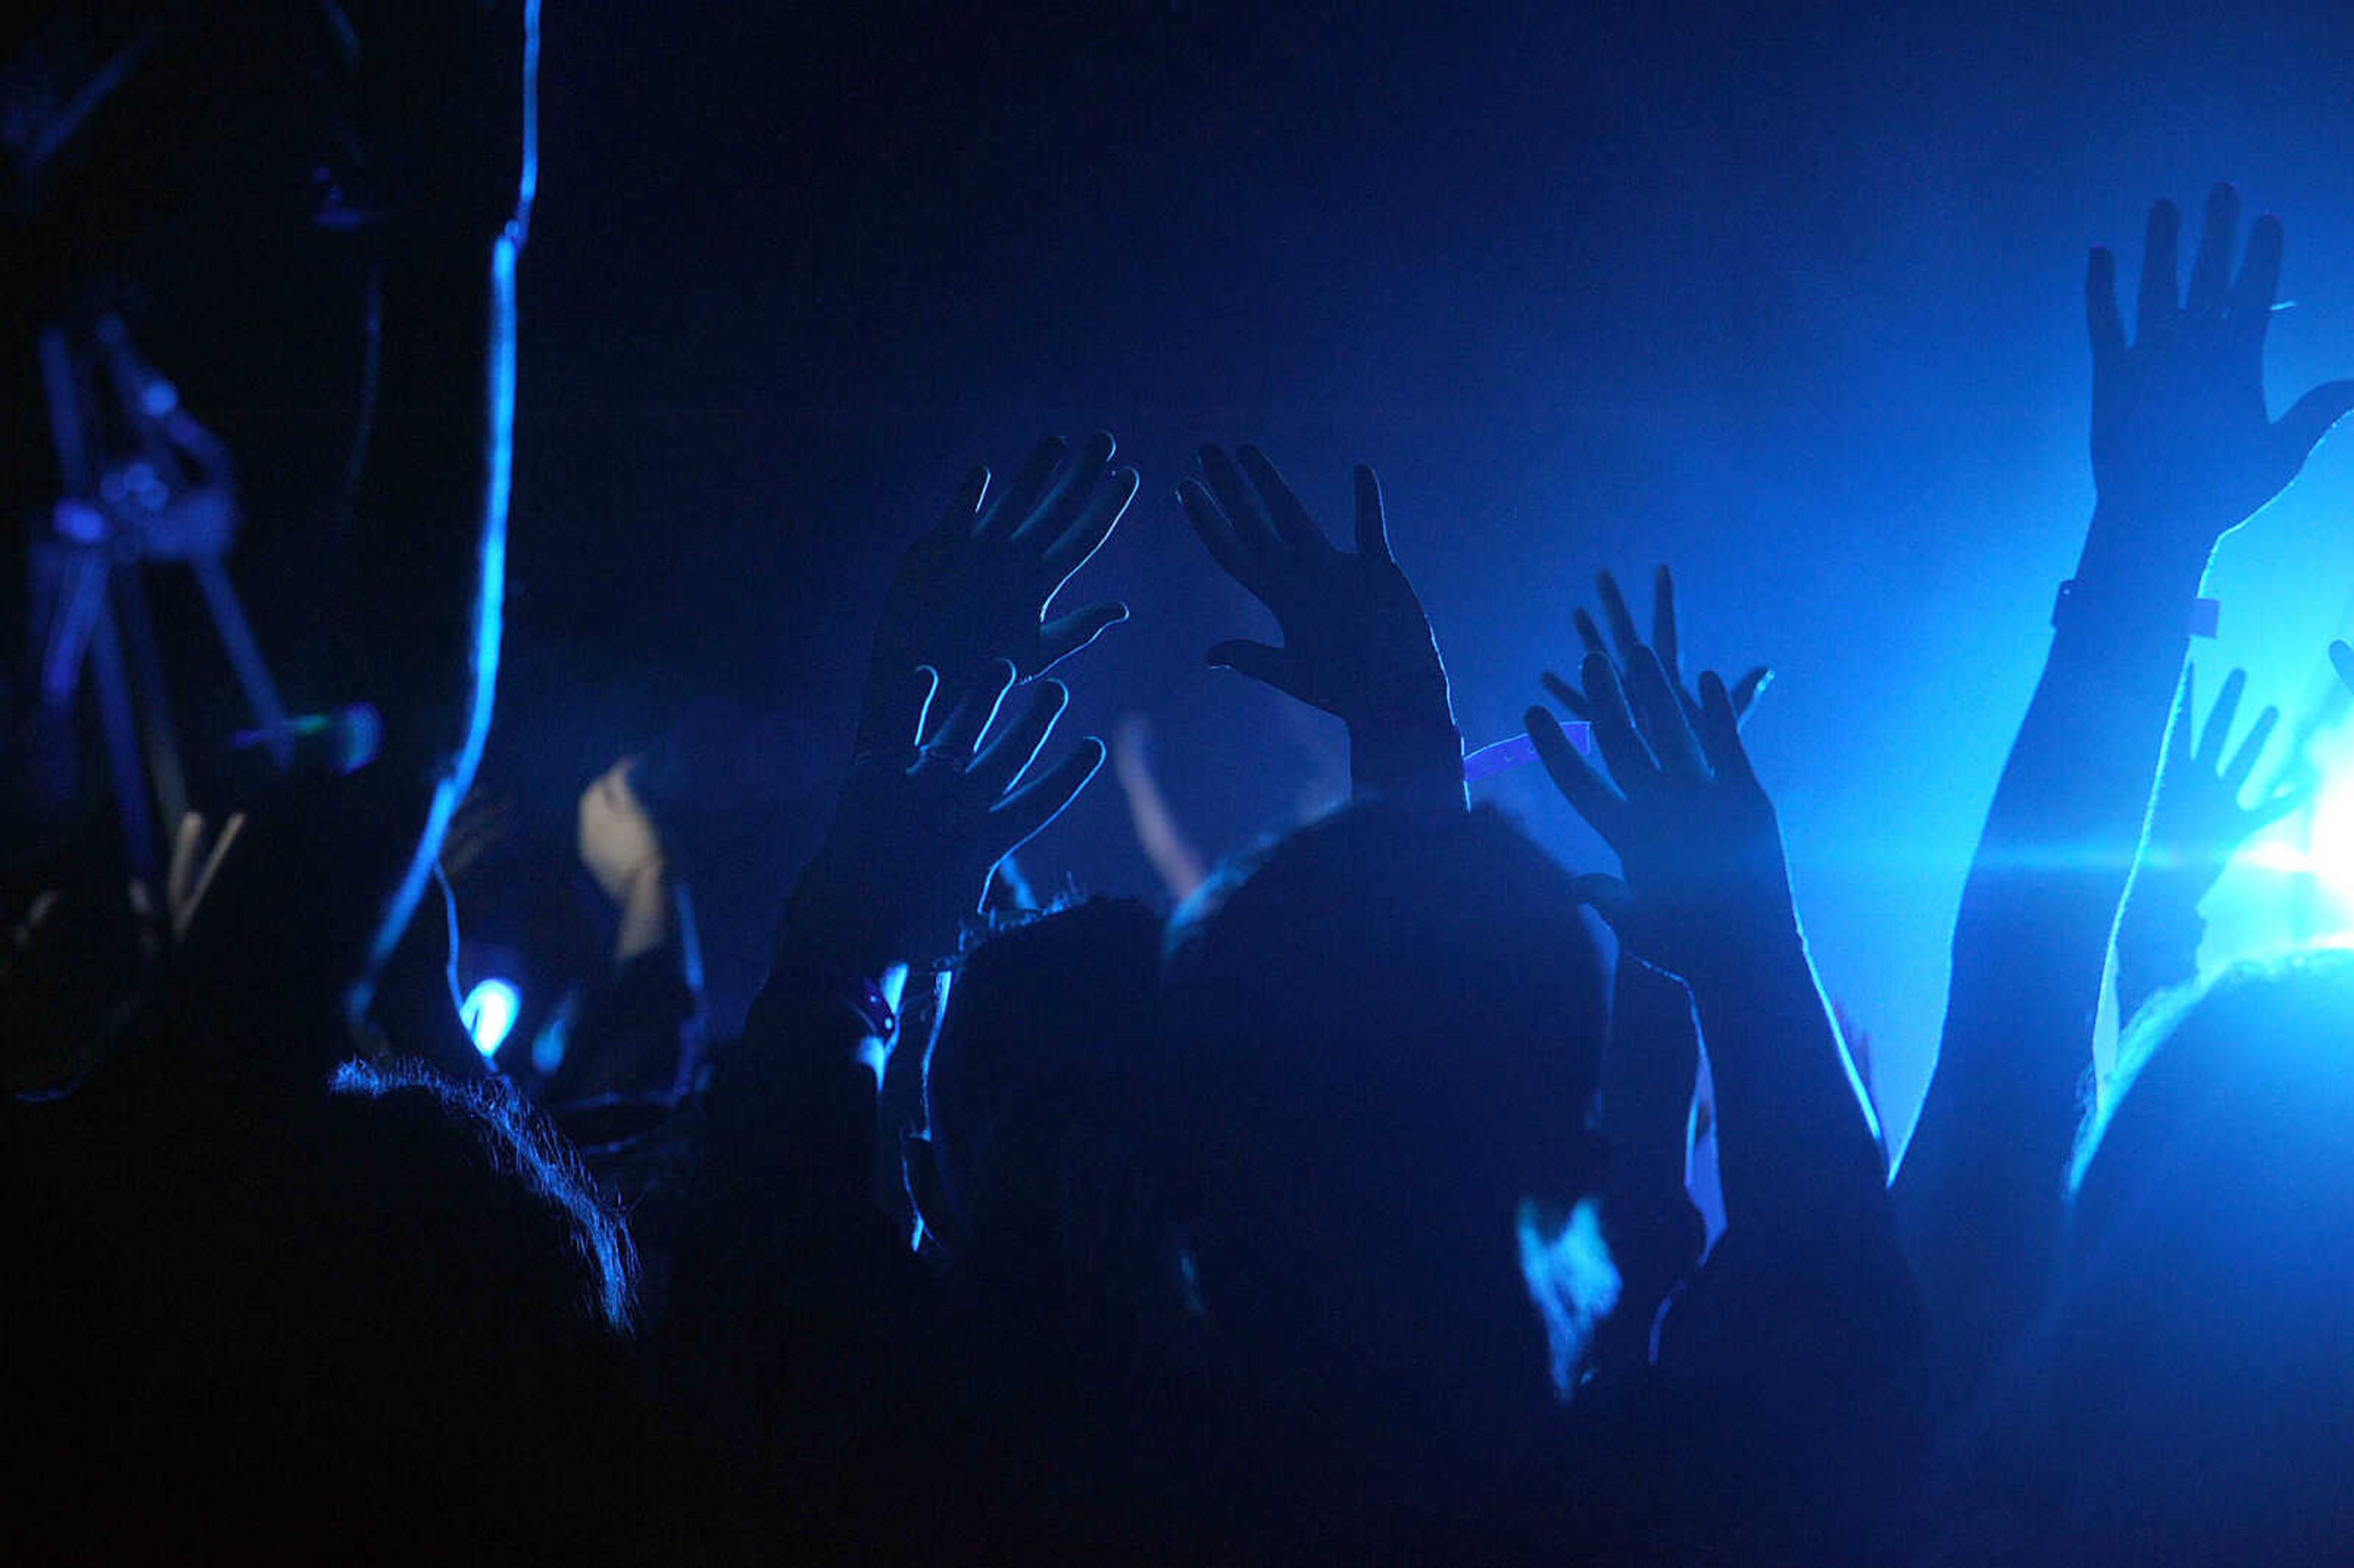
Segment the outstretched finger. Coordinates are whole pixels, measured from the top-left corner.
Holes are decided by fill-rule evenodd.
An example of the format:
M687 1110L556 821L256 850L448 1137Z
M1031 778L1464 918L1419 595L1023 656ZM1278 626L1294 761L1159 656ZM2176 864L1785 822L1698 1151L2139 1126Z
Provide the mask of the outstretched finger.
M2277 706L2267 705L2259 715L2220 777L2234 801L2250 778L2264 749L2279 721L2280 712Z
M1224 572L1246 588L1253 587L1256 572L1251 554L1244 545L1231 520L1201 482L1188 478L1177 486L1177 496L1195 533Z
M1589 706L1583 694L1557 673L1548 671L1541 674L1540 681L1550 696L1575 718L1583 720L1589 717Z
M2147 225L2137 302L2137 342L2148 342L2153 334L2162 334L2171 326L2179 307L2178 249L2180 223L2180 213L2170 201L2161 199L2152 206Z
M938 671L928 665L913 667L880 683L881 688L862 715L857 747L862 751L876 748L914 748L921 743L939 684Z
M2238 278L2232 291L2229 311L2240 341L2249 349L2261 350L2276 297L2284 247L2283 228L2278 219L2268 214L2260 217L2251 228Z
M1728 780L1752 790L1760 789L1739 733L1740 715L1733 697L1715 671L1704 671L1700 677L1700 739L1710 765L1720 780Z
M1035 683L1020 715L1010 723L996 726L986 744L967 769L967 776L993 800L1012 789L1031 765L1067 705L1069 694L1062 683L1049 679Z
M1581 678L1590 708L1590 733L1620 791L1631 797L1656 781L1660 768L1638 728L1615 666L1606 654L1588 654L1581 664Z
M939 527L941 532L960 538L970 536L977 527L979 510L987 493L991 478L990 469L983 465L970 469L960 483L944 512Z
M1631 892L1621 879L1605 874L1590 873L1575 875L1572 884L1574 895L1579 902L1592 908L1616 932L1623 933L1620 921L1628 913L1633 902Z
M996 497L981 507L974 532L977 537L1010 536L1020 523L1029 515L1046 489L1067 448L1059 438L1049 437L1041 441L1012 480Z
M1680 681L1680 638L1676 614L1674 585L1670 568L1663 563L1655 569L1653 583L1653 622L1651 645L1670 679Z
M2219 183L2211 190L2204 213L2200 239L2190 281L2186 307L2192 315L2208 318L2220 317L2225 309L2232 275L2231 263L2240 213L2240 198L2230 184Z
M2289 477L2297 471L2320 440L2354 406L2354 379L2327 382L2310 390L2273 425L2278 450L2277 463Z
M1354 546L1358 555L1394 565L1380 482L1373 468L1361 463L1354 470L1355 516L1354 523Z
M1596 578L1597 593L1619 657L1625 661L1642 641L1625 599L1612 573L1606 570L1598 571Z
M1239 640L1220 642L1208 650L1204 660L1211 667L1229 670L1267 685L1310 706L1323 706L1312 694L1308 667L1293 652L1254 641Z
M1272 462L1256 446L1245 445L1237 449L1236 457L1245 474L1261 498L1278 535L1294 551L1310 551L1330 547L1330 543Z
M1062 537L1091 506L1108 476L1110 459L1116 450L1116 440L1107 431L1095 431L1059 470L1037 503L1014 528L1012 538L1026 543L1042 552Z
M1008 854L1020 848L1060 815L1087 786L1105 761L1106 748L1099 738L1090 736L1083 737L1071 755L992 809L991 819Z
M2286 788L2247 811L2243 818L2243 837L2249 837L2277 821L2302 810L2311 803L2317 790L2312 785Z
M2125 330L2115 294L2115 263L2114 254L2105 248L2094 248L2088 260L2085 285L2087 327L2095 369L2105 369L2124 355L2126 345Z
M1129 606L1116 600L1090 604L1046 620L1041 627L1038 661L1030 674L1044 673L1090 644L1110 628L1123 622L1129 617Z
M1547 709L1532 706L1524 715L1525 727L1542 765L1572 808L1606 841L1615 845L1628 809L1623 796L1583 758Z
M2193 753L2193 761L2204 771L2213 772L2220 766L2226 742L2247 683L2247 672L2243 668L2235 668L2227 674L2200 735L2199 742Z
M1756 699L1774 679L1771 667L1762 665L1752 668L1737 681L1729 693L1731 705L1736 715L1744 721Z
M924 751L960 765L969 760L991 723L1002 700L1018 677L1016 668L1009 660L991 660L930 736L922 742Z
M1094 489L1074 520L1044 551L1041 563L1059 585L1082 567L1108 539L1136 494L1141 479L1135 469L1124 468L1110 471Z
M1205 444L1199 452L1208 490L1215 497L1246 549L1254 555L1287 553L1287 547L1263 500L1228 455L1218 446Z
M1610 648L1600 629L1586 609L1580 608L1573 612L1573 623L1582 643L1588 652L1608 656Z
M1704 779L1709 771L1680 695L1653 650L1638 643L1629 653L1627 663L1626 689L1644 738L1664 771L1688 779Z

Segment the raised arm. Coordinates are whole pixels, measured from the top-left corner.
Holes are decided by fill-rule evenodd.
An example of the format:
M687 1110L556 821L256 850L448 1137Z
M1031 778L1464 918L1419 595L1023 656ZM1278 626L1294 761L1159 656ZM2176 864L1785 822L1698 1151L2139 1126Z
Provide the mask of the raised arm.
M1628 1371L1649 1362L1659 1308L1699 1265L1706 1239L1706 1226L1688 1191L1691 1116L1702 1046L1691 997L1681 979L1655 968L1622 943L1613 996L1611 1035L1605 1055L1600 1104L1600 1126L1612 1149L1603 1227L1624 1281L1618 1307L1601 1330L1599 1349L1606 1366ZM1574 622L1588 652L1628 658L1644 641L1614 575L1605 570L1596 576L1596 591L1608 632L1585 609L1576 610ZM1663 564L1653 574L1651 644L1689 718L1701 715L1701 701L1681 674L1679 626L1672 574ZM1554 703L1582 720L1591 720L1590 704L1576 687L1550 672L1543 680ZM1728 694L1741 718L1771 676L1766 666L1751 669Z
M1897 1494L1916 1441L1923 1311L1897 1242L1874 1121L1818 987L1791 899L1775 811L1748 764L1730 693L1713 673L1702 674L1691 715L1652 650L1635 646L1622 679L1606 654L1590 652L1581 668L1581 694L1610 779L1593 771L1544 709L1528 712L1529 730L1555 784L1620 856L1624 878L1582 878L1586 892L1636 958L1689 986L1712 1073L1726 1229L1712 1254L1673 1298L1659 1326L1658 1375L1642 1384L1688 1433L1673 1452L1696 1495L1732 1499L1743 1523L1692 1522L1703 1535L1731 1530L1760 1542L1807 1541L1809 1555L1838 1558Z
M1202 448L1204 480L1181 483L1178 496L1196 533L1222 569L1274 613L1284 641L1281 648L1246 641L1224 641L1208 651L1209 663L1235 671L1342 720L1349 728L1352 788L1449 811L1467 809L1460 736L1455 726L1447 675L1421 602L1391 553L1379 482L1369 466L1355 469L1355 553L1335 549L1272 464L1255 448L1244 446L1231 458L1219 447Z
M1686 982L1695 1003L1715 1082L1728 1234L1741 1228L1763 1244L1810 1254L1835 1234L1846 1245L1893 1245L1876 1128L1818 987L1791 898L1776 815L1741 747L1731 695L1713 672L1701 676L1697 721L1688 715L1656 653L1638 644L1628 657L1624 683L1607 654L1588 653L1581 669L1581 690L1610 779L1605 779L1577 753L1548 710L1529 710L1530 733L1555 785L1621 858L1624 880L1588 875L1581 885L1636 958Z
M2238 199L2227 185L2211 194L2187 295L2177 285L2178 211L2160 201L2149 216L2134 339L2129 344L2115 293L2115 259L2094 250L2085 289L2093 361L2092 458L2098 499L2074 578L2062 587L2048 661L2003 772L1962 897L1940 1060L1896 1188L1911 1248L1956 1371L1997 1353L2042 1297L2058 1234L2062 1180L2080 1111L2111 933L2138 844L2183 662L2198 588L2214 544L2290 482L2317 440L2354 402L2354 382L2332 382L2310 391L2277 422L2268 419L2262 381L2263 346L2280 268L2282 228L2270 216L2256 221L2233 279Z
M2195 665L2185 664L2180 698L2154 794L2145 842L2117 927L2115 980L2120 1021L2130 1021L2155 991L2195 979L2204 924L2198 908L2241 846L2264 828L2301 807L2311 798L2310 787L2283 784L2250 808L2241 806L2242 796L2281 715L2269 705L2260 713L2227 761L2223 755L2245 687L2247 672L2235 668L2226 677L2202 726L2195 726Z
M908 1528L888 1477L952 1427L928 1281L901 1229L872 1200L878 1123L874 1052L895 1033L896 976L911 956L937 954L979 905L995 863L1058 815L1100 766L1104 748L1091 737L1025 784L1067 698L1058 682L1040 682L1005 715L999 711L1015 680L1013 664L999 661L967 688L937 693L930 671L907 673L892 742L858 754L827 839L791 894L773 969L737 1042L721 1055L702 1097L699 1165L682 1224L662 1345L670 1380L700 1432L769 1478L784 1507L849 1514L860 1538L888 1538ZM961 1478L970 1468L960 1463L938 1473Z

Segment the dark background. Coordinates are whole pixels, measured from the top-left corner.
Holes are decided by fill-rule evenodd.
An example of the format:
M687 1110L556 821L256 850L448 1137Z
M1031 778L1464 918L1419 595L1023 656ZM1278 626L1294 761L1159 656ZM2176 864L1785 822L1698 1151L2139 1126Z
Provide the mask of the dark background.
M976 460L1008 470L1040 435L1110 428L1145 483L1124 524L1070 593L1126 599L1135 616L1069 668L1072 734L1145 715L1172 805L1212 853L1281 825L1334 776L1341 746L1329 724L1200 661L1211 641L1273 629L1199 550L1171 496L1200 440L1259 442L1343 536L1352 461L1381 468L1396 552L1431 610L1470 745L1515 734L1541 669L1575 659L1569 615L1601 565L1638 584L1659 560L1678 568L1691 662L1777 670L1747 735L1779 809L1826 985L1872 1040L1882 1097L1907 1125L1942 1012L1946 945L1964 867L2090 506L2080 280L2088 244L2115 245L2130 279L2150 197L2196 204L2217 177L2286 221L2290 245L2270 365L2275 406L2354 363L2354 23L2343 4L1938 6L1099 4L1082 7L551 4L546 11L540 203L523 272L524 329L508 674L488 773L553 832L611 757L653 747L670 778L723 1007L746 1000L792 868L822 825L875 606L894 559ZM2251 705L2309 701L2354 577L2345 546L2354 440L2339 435L2285 502L2222 548L2212 581L2225 632L2201 662L2252 666ZM1036 879L1120 892L1154 885L1108 774L1025 859ZM1580 868L1603 853L1530 769L1485 789ZM246 569L270 598L266 553L310 524L292 514L254 519Z

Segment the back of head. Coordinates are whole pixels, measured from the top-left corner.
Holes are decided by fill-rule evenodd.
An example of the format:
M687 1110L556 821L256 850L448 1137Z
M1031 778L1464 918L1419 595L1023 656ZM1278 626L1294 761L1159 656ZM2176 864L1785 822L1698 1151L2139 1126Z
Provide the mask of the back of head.
M1067 1245L1083 1245L1086 1184L1118 1179L1086 1156L1091 1145L1133 1133L1125 1095L1150 1043L1163 922L1149 906L1132 900L1096 899L1062 908L998 932L975 948L960 964L925 1067L926 1120L940 1192L953 1214L926 1218L955 1226L960 1263L1027 1275L1037 1266L1060 1268Z
M1588 1120L1606 1024L1602 964L1568 876L1501 817L1485 811L1434 822L1386 805L1356 805L1301 829L1208 885L1172 929L1162 998L1165 1048L1191 1122L1188 1224L1203 1308L1255 1401L1331 1413L1341 1402L1362 1402L1382 1426L1470 1456L1523 1439L1552 1402L1546 1340L1522 1277L1518 1220L1528 1209L1557 1224L1595 1183Z
M1420 1153L1447 1156L1438 1168L1400 1172L1410 1193L1489 1176L1512 1176L1531 1196L1564 1196L1595 1093L1606 1017L1600 957L1569 876L1500 815L1485 811L1434 822L1385 805L1356 805L1301 829L1207 885L1172 929L1166 974L1166 1030L1216 1152L1231 1153L1243 1128L1325 1154L1361 1150L1392 1170Z
M2354 951L2325 950L2236 967L2150 1013L2126 1038L2075 1178L2073 1255L2045 1353L2055 1452L2070 1456L2061 1536L2068 1562L2334 1561L2354 1531L2354 1505L2339 1481L2354 1455L2344 1411L2354 1404L2354 1377L2343 1352L2347 1276L2354 1265L2354 1177L2344 1156L2347 1128L2354 1124Z
M634 1326L636 1267L626 1229L599 1199L577 1157L502 1081L460 1085L418 1065L376 1066L353 1062L338 1070L327 1097L323 1133L331 1153L322 1168L323 1242L343 1259L344 1288L364 1277L384 1330L430 1341L439 1336L498 1345L502 1360L535 1347L565 1358L625 1339Z
M221 1546L306 1553L334 1539L338 1554L504 1553L535 1542L589 1544L614 1521L611 1477L642 1449L628 1357L635 1278L626 1230L588 1189L577 1161L496 1085L455 1085L422 1068L354 1064L311 1102L230 1107L192 1097L161 1115L144 1146L147 1171L122 1228L140 1427L124 1447L159 1455L154 1518ZM343 1541L351 1525L326 1499L365 1494L372 1499L366 1541Z

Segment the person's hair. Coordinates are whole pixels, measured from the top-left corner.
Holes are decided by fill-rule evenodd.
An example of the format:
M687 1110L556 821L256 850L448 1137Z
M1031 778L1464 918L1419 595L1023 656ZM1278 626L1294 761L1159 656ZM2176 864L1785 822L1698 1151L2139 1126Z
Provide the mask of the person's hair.
M1569 875L1492 810L1435 820L1375 801L1352 805L1299 829L1204 885L1173 922L1164 960L1159 1058L1167 1103L1181 1115L1167 1177L1177 1289L1199 1326L1197 1366L1223 1426L1216 1448L1235 1457L1219 1481L1253 1516L1298 1520L1307 1535L1275 1547L1276 1555L1401 1550L1399 1542L1519 1530L1550 1505L1502 1478L1522 1474L1558 1419L1556 1376L1584 1351L1554 1339L1564 1303L1533 1288L1532 1243L1575 1231L1574 1210L1599 1183L1592 1114L1606 1022L1603 965Z
M2151 1005L2128 1033L2084 1137L2071 1181L2070 1243L2063 1287L2029 1361L2049 1430L2040 1449L2070 1533L2058 1537L2054 1560L2087 1563L2169 1561L2324 1562L2338 1555L2354 1514L2341 1479L2350 1454L2343 1412L2354 1393L2339 1347L2354 1226L2344 1148L2354 1116L2354 950L2326 948L2239 964Z
M58 1109L84 1147L64 1153L46 1189L91 1233L86 1246L107 1266L95 1310L53 1354L91 1414L64 1425L99 1434L113 1464L155 1467L159 1489L142 1528L179 1531L210 1550L312 1556L351 1524L327 1499L373 1497L365 1541L344 1543L356 1561L467 1552L513 1555L527 1542L582 1544L628 1516L604 1480L647 1451L633 1377L634 1256L626 1227L591 1187L577 1159L503 1084L454 1084L419 1065L350 1063L302 1094L258 1094L204 1076L111 1080ZM264 1018L215 1044L214 1054L305 1049Z
M1165 959L1164 1036L1205 1139L1200 1153L1213 1163L1245 1127L1331 1142L1408 1136L1426 1153L1434 1138L1486 1165L1526 1173L1534 1191L1560 1192L1592 1109L1606 1021L1603 964L1569 876L1500 814L1486 810L1435 821L1390 805L1354 804L1298 830L1206 883L1172 922ZM1394 1145L1394 1158L1412 1159L1415 1148Z
M2285 1093L2301 1102L2336 1081L2351 1063L2340 1061L2344 1046L2354 1045L2354 948L2312 948L2246 960L2151 999L2118 1040L2110 1071L2096 1086L2077 1139L2068 1184L2080 1233L2105 1222L2114 1183L2157 1155L2162 1143L2257 1096L2254 1109Z
M1070 1183L1109 1175L1071 1168L1079 1145L1127 1118L1126 1091L1150 1044L1162 921L1151 908L1133 899L1097 898L1076 903L1004 927L963 955L924 1066L926 1123L943 1193L955 1207L954 1222L976 1245L1014 1244L1067 1229L1078 1194L1066 1191Z
M445 1297L453 1286L505 1302L504 1308L593 1337L628 1335L635 1326L638 1281L636 1257L627 1227L601 1199L578 1157L503 1079L461 1084L411 1061L378 1065L355 1060L341 1066L331 1080L327 1116L331 1136L357 1179L344 1195L352 1244L378 1256L419 1255L428 1273L418 1284Z

